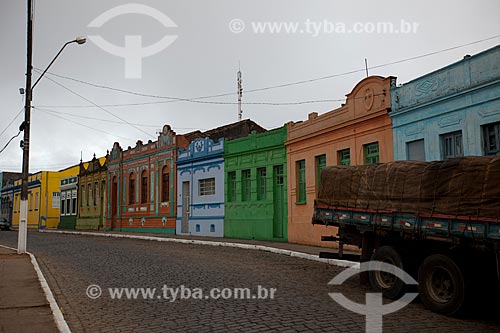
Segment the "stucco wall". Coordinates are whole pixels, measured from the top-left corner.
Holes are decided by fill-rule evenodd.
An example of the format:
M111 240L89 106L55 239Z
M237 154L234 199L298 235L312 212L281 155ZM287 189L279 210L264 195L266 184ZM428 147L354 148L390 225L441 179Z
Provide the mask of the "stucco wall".
M264 133L251 135L247 137L225 142L225 151L224 155L225 171L225 210L224 237L281 241L287 241L287 223L286 150L284 144L286 137L286 126ZM265 168L266 174L265 198L258 198L257 191L257 168ZM250 170L250 195L245 201L242 197L242 170ZM228 199L228 175L231 171L236 174L236 188L234 201ZM276 176L275 172L281 165L283 172L281 186L275 186Z
M350 165L364 164L364 145L379 142L379 162L387 162L393 160L393 151L391 121L388 112L390 108L390 85L394 84L395 78L368 77L357 84L347 96L346 103L341 107L321 115L312 112L306 121L288 124L288 139L286 143L288 171L288 242L311 245L336 247L336 243L329 243L321 242L321 236L330 235L335 235L337 231L334 227L315 226L311 224L318 177L316 163L316 157L320 155L326 155L326 165L335 165L340 164L338 150L350 149ZM298 202L297 195L297 163L301 160L305 160L306 196L306 202Z
M149 141L145 144L138 140L134 148L129 147L124 152L119 144L115 143L108 159L108 211L106 223L106 229L125 231L169 233L175 233L176 207L176 167L177 149L187 147L187 140L181 135L177 135L169 126L165 125L156 142ZM169 176L169 200L161 203L161 173L163 168L167 168ZM146 202L141 202L141 174L146 171L148 181ZM130 204L130 177L133 173L135 177L134 202ZM113 203L113 184L116 179L116 201ZM116 208L116 218L113 218L112 213Z
M224 148L224 138L215 143L209 138L199 138L190 143L189 147L185 150L181 149L178 153L177 170L177 209L176 234L189 234L199 236L204 236L223 237L224 231L224 162L222 155ZM215 194L211 195L200 195L199 186L199 180L213 178L215 179ZM189 182L189 209L187 230L183 230L183 224L184 210L186 201L183 196L183 182ZM211 229L212 224L214 229Z
M392 88L391 94L393 107L390 114L393 123L394 157L397 161L408 159L408 153L407 142L424 139L425 160L430 161L444 159L442 134L462 131L463 154L473 156L484 155L482 126L500 121L500 45L476 55L466 57L460 61L423 76L401 86Z

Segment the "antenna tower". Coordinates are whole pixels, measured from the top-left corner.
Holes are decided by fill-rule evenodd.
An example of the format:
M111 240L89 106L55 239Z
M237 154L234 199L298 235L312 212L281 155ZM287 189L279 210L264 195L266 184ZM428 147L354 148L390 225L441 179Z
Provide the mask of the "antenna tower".
M242 85L242 76L241 71L239 66L239 69L237 73L237 84L238 104L238 121L241 121L242 119L243 112L242 107L242 96L243 92Z

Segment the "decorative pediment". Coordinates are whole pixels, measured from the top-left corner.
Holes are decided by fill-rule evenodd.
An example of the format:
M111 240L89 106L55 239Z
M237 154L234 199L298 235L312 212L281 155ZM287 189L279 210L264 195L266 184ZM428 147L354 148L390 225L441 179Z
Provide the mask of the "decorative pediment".
M175 144L175 138L176 134L171 128L169 125L164 125L163 129L158 138L158 145L159 147L168 146Z
M107 158L109 158L109 155L107 154L103 164L101 165L100 159L96 158L96 156L94 153L93 159L89 161L87 166L85 169L84 163L80 161L80 175L84 175L107 170Z
M108 157L112 160L117 159L120 157L122 151L123 151L119 143L117 142L116 141L113 145L113 146L110 157Z
M203 138L198 138L190 143L187 149L178 149L178 161L182 161L189 160L195 158L199 158L213 156L222 154L224 151L224 138L220 138L216 144L210 137L205 137Z
M371 113L389 109L391 106L390 93L390 89L395 83L395 77L390 77L370 76L360 81L347 96L346 106L353 117L357 117L365 115L367 113Z

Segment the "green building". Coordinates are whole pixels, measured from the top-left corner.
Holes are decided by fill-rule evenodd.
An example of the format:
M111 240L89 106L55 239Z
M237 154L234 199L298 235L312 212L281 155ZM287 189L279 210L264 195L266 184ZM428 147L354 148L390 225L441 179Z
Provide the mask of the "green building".
M71 177L62 178L60 181L60 218L59 220L58 229L75 229L77 212L78 211L77 206L78 179L77 176L69 176Z
M224 237L278 241L287 241L287 184L286 149L284 143L287 138L286 126L259 134L252 134L246 137L225 142L224 158L225 188Z

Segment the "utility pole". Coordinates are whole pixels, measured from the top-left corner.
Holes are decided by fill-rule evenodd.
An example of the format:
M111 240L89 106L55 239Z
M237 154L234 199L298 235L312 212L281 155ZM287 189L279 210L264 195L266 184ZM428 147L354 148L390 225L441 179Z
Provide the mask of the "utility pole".
M27 56L26 77L25 100L25 113L24 128L23 151L22 178L22 182L20 208L19 235L18 236L18 253L21 254L26 253L27 226L28 208L28 188L29 166L30 127L30 121L32 86L32 67L33 25L33 11L32 0L27 0Z

